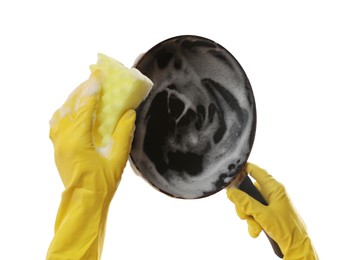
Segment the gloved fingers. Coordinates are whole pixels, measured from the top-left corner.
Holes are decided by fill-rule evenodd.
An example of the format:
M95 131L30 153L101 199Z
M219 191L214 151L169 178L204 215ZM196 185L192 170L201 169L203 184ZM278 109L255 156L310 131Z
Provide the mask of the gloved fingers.
M257 179L257 183L253 183L258 189L265 199L267 200L268 204L270 204L274 201L278 201L283 197L287 196L286 193L285 187L281 183L276 180L269 174L263 169L262 169L258 166L251 163L247 163L246 168L247 173L251 175L256 181Z
M116 165L121 163L121 166L125 165L127 158L131 148L131 144L134 134L136 114L135 110L131 109L123 114L117 125L113 134L113 144L110 158Z
M252 163L247 163L245 167L245 171L249 174L258 182L260 186L264 188L264 187L266 183L271 181L272 176L269 174L263 169L256 165Z
M75 94L73 102L71 104L73 108L73 112L78 113L79 110L89 103L89 98L94 98L95 100L93 101L98 101L99 96L101 87L100 86L98 82L94 77L90 77L87 81L81 84L80 88L80 92L79 92Z
M54 113L51 120L49 121L50 127L50 131L49 135L50 139L54 142L59 131L57 130L61 129L65 129L64 128L68 123L69 125L70 120L72 120L71 115L71 110L70 108L66 106L62 106L56 111Z
M262 227L258 224L260 223L256 222L254 218L250 216L246 219L248 226L248 231L251 237L255 238L258 237L262 230Z
M49 138L53 141L58 128L58 123L60 119L60 114L59 109L56 111L55 111L52 117L49 122L50 127Z
M69 115L72 111L71 100L73 100L76 94L76 92L80 92L80 87L79 87L73 91L69 96L66 102L58 109L54 112L52 117L50 121L49 120L50 129L50 133L49 135L52 140L53 140L59 128L59 125L62 119Z
M77 108L76 113L76 119L75 123L77 124L77 129L79 129L81 133L85 133L89 134L90 138L91 138L93 123L94 125L94 118L99 100L100 96L99 97L100 92L96 92L92 94L94 95L89 96L85 96L81 97L78 104L80 107Z
M254 217L256 215L256 211L257 212L263 211L265 206L244 192L238 189L234 188L229 188L227 191L227 195L230 200L234 203L236 207L239 207L239 210L245 214L245 215L249 215Z
M259 183L257 182L255 182L253 183L255 187L256 187L259 192L263 191L262 190L262 189Z
M259 190L262 194L265 199L270 203L269 199L272 193L276 190L276 186L278 183L268 172L256 165L251 163L247 163L245 167L246 172L252 176L257 182L260 188Z
M60 119L64 118L67 115L73 112L74 112L75 104L76 104L81 92L85 85L86 85L87 81L81 84L71 92L64 103L58 110L60 117Z
M248 227L248 231L251 237L255 238L259 236L260 232L262 231L262 227L258 224L252 216L246 215L243 211L240 206L237 205L235 208L236 210L236 212L240 219L245 220L247 221Z
M245 220L249 217L249 216L245 214L239 205L236 205L235 208L236 212L240 219Z
M58 111L60 116L60 119L64 118L67 115L77 113L80 108L87 104L88 100L89 97L93 96L98 93L101 87L100 86L98 82L95 77L90 77L89 79L82 83L76 88L70 94L67 99Z
M81 84L76 88L75 88L61 107L55 111L50 121L49 120L50 128L50 133L49 135L52 141L57 131L60 126L61 120L70 115L75 113L81 107L87 103L87 99L92 95L98 92L99 88L100 88L98 82L93 78L91 78Z

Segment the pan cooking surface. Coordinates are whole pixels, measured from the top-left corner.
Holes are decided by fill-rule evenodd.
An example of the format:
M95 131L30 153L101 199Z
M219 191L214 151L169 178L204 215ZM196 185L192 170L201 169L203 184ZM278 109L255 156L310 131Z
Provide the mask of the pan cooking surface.
M154 85L149 95L137 110L136 128L131 153L131 163L143 177L159 190L173 197L191 199L205 197L215 193L227 186L245 164L252 147L255 133L256 117L254 97L249 81L240 65L228 51L218 44L208 39L197 36L178 36L159 43L140 58L136 66L139 70L153 81Z

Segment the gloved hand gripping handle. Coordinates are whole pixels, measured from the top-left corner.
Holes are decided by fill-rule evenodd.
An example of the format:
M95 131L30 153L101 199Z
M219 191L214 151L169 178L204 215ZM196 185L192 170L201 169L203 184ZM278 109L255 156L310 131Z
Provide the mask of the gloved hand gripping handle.
M243 191L258 201L262 204L266 206L268 206L268 204L264 198L255 186L247 174L245 174L245 176L238 186L238 188L242 191ZM277 243L265 232L266 235L275 253L278 257L283 258L283 254Z

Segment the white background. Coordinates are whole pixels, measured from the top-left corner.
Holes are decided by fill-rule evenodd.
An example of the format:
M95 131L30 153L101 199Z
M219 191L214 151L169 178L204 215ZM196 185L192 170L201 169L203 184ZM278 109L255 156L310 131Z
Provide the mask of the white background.
M169 1L13 1L0 1L0 66L1 84L0 119L1 157L0 170L0 259L43 259L53 235L53 226L63 187L53 160L53 148L48 136L48 122L53 113L63 102L71 91L89 76L88 66L96 61L98 51L113 57L130 67L137 56L164 39L183 34L195 34L215 40L229 50L243 66L252 84L257 105L258 121L255 143L249 160L265 168L285 185L296 207L304 219L321 259L363 259L363 201L362 178L363 145L364 29L364 10L359 1L206 1L188 0L175 2ZM253 239L248 235L246 223L236 216L233 205L222 191L205 199L185 201L170 198L156 191L133 173L128 165L110 209L103 259L276 259L265 236Z

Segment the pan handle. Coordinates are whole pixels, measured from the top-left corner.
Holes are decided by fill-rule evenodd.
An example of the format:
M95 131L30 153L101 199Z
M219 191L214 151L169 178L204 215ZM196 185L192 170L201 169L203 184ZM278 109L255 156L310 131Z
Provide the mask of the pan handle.
M267 206L268 204L264 198L252 182L248 175L246 175L238 186L238 188L246 193L258 201L262 204ZM278 257L283 258L283 254L277 243L264 231L269 241L270 242L274 252Z

